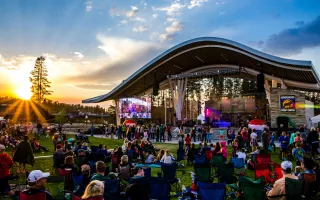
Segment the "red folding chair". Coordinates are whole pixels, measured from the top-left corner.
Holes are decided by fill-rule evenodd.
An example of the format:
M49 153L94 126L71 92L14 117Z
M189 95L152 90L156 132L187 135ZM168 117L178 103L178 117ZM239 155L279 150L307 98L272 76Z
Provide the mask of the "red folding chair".
M258 165L269 165L271 162L271 154L258 154L256 157L257 166Z
M283 177L281 165L280 164L276 164L276 162L273 166L275 167L273 167L274 171L273 174L274 172L273 181L271 182L274 182Z
M71 174L72 170L70 169L62 169L60 168L58 169L60 176L64 176L65 178L65 182L64 180L65 184L64 189L67 190L72 190L72 179Z
M270 169L269 170L269 165L256 165L255 168L255 179L257 179L262 176L264 177L266 185L267 184L268 184L272 183Z
M72 195L72 200L83 200L81 198L73 194Z
M32 195L28 195L21 192L20 192L19 196L19 200L36 200L34 199L39 200L46 200L46 193L42 192L37 194Z

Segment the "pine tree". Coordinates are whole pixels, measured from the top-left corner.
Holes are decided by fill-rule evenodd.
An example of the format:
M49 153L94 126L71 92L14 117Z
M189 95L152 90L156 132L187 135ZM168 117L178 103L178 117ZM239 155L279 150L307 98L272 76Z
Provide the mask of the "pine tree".
M42 56L41 56L36 59L36 60L34 68L31 72L31 77L29 77L31 84L32 84L31 89L32 95L32 99L36 101L37 102L42 102L47 98L45 97L52 94L52 91L49 90L51 82L48 79L48 71L45 65L45 58Z

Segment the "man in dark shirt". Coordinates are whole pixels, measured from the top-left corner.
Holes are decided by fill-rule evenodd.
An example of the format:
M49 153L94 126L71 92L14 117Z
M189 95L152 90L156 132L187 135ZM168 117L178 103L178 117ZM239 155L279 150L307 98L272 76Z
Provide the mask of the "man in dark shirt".
M45 190L46 178L51 174L49 173L44 173L40 170L35 170L31 172L30 173L28 177L28 185L30 186L29 189L23 191L24 194L29 195L35 195L39 193L45 193L46 195L46 200L53 200L53 199L50 193ZM42 199L38 199L36 200L40 200Z

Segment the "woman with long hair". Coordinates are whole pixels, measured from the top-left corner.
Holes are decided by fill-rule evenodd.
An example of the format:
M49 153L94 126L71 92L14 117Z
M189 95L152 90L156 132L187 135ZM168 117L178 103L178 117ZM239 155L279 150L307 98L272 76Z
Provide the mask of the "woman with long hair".
M95 198L98 199L103 199L104 187L104 183L102 181L94 180L95 181L91 181L88 186L87 186L83 195L81 198L84 200L91 198L97 197Z

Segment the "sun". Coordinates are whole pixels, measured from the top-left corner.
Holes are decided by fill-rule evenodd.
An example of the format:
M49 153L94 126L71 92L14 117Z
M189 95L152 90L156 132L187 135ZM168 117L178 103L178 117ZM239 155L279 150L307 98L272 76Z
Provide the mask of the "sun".
M32 95L31 90L30 92L30 87L27 85L23 85L21 86L18 88L17 88L15 92L18 97L24 100L30 100Z

